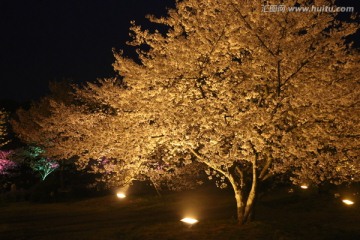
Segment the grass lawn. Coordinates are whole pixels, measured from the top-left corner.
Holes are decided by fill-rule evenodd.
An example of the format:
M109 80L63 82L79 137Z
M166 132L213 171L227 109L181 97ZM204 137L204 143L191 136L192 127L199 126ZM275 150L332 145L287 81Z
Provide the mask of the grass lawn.
M345 206L337 199L315 195L308 196L292 195L280 190L261 199L258 204L256 214L256 220L240 228L236 225L235 216L235 200L230 192L204 188L198 190L166 195L162 197L144 196L130 197L120 200L113 196L100 197L77 201L46 204L39 204L26 202L8 203L0 203L0 240L15 239L61 239L65 240L80 239L170 239L189 239L193 240L204 239L304 239L308 240L315 239L360 239L360 210L359 205ZM188 215L199 218L199 223L190 228L178 220Z

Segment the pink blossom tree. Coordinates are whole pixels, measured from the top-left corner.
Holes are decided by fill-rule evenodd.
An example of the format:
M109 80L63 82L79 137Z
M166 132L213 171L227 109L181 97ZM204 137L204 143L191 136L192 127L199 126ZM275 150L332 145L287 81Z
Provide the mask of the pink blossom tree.
M10 171L17 167L17 165L14 161L10 160L10 157L13 152L14 151L0 151L0 175L6 175L10 174Z

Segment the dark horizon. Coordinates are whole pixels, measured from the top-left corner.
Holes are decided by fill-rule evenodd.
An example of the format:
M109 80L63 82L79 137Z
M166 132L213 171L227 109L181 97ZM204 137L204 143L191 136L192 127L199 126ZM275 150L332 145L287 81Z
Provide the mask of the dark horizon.
M50 1L36 0L32 1L20 0L13 1L1 1L0 6L0 26L2 30L0 41L1 51L0 58L1 100L23 102L39 99L48 93L48 82L53 81L70 80L76 83L88 81L94 81L99 78L116 76L111 66L114 61L112 49L127 49L125 44L129 39L129 33L130 21L134 20L139 24L146 24L145 15L149 14L162 15L166 14L166 8L174 5L174 0L145 0L123 1L112 0L100 1Z

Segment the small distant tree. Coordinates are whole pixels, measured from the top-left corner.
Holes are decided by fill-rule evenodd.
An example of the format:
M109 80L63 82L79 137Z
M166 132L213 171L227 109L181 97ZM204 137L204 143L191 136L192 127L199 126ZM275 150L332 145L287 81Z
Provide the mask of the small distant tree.
M48 175L54 171L59 167L59 163L56 161L52 160L48 158L42 158L38 160L31 163L30 167L35 171L39 172L39 173L41 176L42 180L46 180L45 179Z
M6 110L0 109L0 147L1 147L5 145L10 141L8 139L7 141L8 130L7 132L7 127L8 119L7 121L8 115L5 111Z
M45 180L45 178L59 167L59 163L44 156L45 151L39 147L29 146L25 151L25 156L29 165L32 170L39 173L41 177L42 180Z
M35 146L30 146L28 147L20 148L15 151L12 155L12 159L16 162L26 165L28 165L34 172L38 172L40 175L42 180L45 180L47 176L57 169L59 167L59 163L44 156L45 152L42 148Z

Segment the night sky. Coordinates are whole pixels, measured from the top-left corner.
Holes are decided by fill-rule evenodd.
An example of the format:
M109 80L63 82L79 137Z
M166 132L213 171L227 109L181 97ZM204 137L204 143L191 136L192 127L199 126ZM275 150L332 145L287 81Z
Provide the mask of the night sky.
M0 100L7 99L23 102L37 99L47 94L49 81L71 80L76 83L95 80L99 78L114 76L112 65L114 60L111 48L127 50L125 43L129 38L129 28L131 19L140 24L148 23L144 15L151 13L157 15L165 15L167 7L174 7L175 0L60 0L0 0L0 27L1 31L0 38ZM358 0L342 0L340 5L349 6L359 5Z
M114 60L111 48L120 49L126 48L125 43L129 39L129 31L130 21L134 20L139 24L146 23L145 14L166 15L166 7L174 7L174 0L58 0L0 0L0 77L1 83L0 87L1 99L8 99L20 102L35 100L47 94L48 82L54 80L58 81L68 79L77 82L93 81L97 78L114 76L112 65Z

